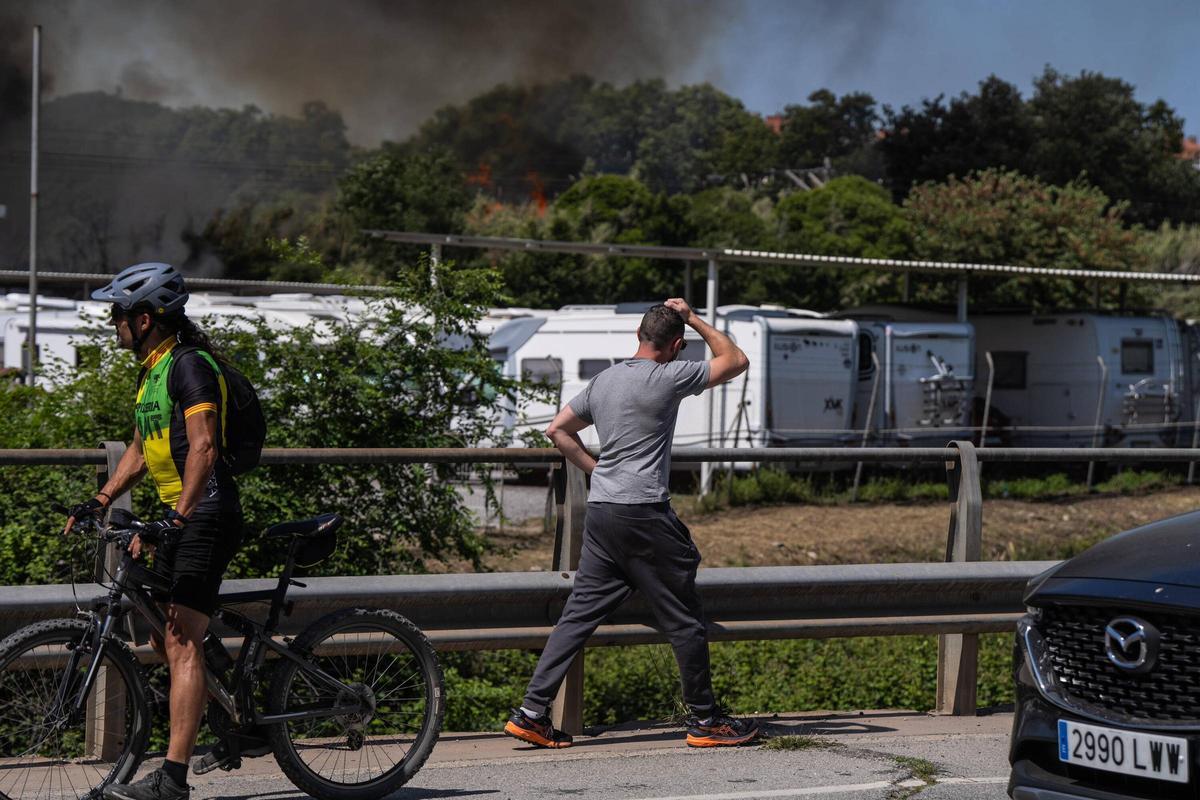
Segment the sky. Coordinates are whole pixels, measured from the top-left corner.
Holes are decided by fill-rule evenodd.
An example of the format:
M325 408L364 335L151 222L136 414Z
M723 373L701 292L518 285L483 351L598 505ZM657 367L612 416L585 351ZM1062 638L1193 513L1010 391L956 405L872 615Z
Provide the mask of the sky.
M846 3L859 8L859 15L835 14L824 20L820 14L823 4L754 0L733 20L714 57L721 87L741 98L752 111L769 112L815 88L826 87L838 94L862 90L893 106L918 104L922 98L973 90L990 73L1019 87L1026 97L1047 63L1066 75L1093 70L1133 83L1142 102L1163 98L1185 118L1188 133L1200 134L1200 0L902 0L874 3Z
M1133 83L1142 102L1164 99L1186 120L1186 132L1200 135L1200 0L615 0L252 0L164 3L151 0L7 0L0 14L0 56L22 64L30 24L42 23L49 95L119 88L125 96L173 105L258 106L272 112L295 115L305 100L321 99L344 114L352 141L366 145L405 137L441 105L460 103L501 82L547 81L581 72L622 85L638 78L664 78L671 86L709 81L761 114L772 114L820 89L869 92L882 105L918 104L922 99L971 91L991 73L1014 84L1027 96L1047 63L1066 75L1092 70Z

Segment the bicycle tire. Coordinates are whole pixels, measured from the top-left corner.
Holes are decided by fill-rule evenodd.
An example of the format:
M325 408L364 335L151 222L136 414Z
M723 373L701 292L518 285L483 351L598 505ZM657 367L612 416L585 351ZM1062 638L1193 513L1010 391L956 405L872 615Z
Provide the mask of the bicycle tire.
M111 639L106 647L102 668L86 702L95 712L117 715L109 747L88 746L86 717L73 720L60 716L52 721L48 716L64 680L81 681L91 662L91 624L83 619L57 619L30 624L0 642L0 757L6 765L0 772L0 797L29 800L40 797L75 797L81 800L98 800L105 785L130 779L146 754L151 727L151 709L147 699L147 683L140 665L125 643ZM72 674L66 672L72 647L85 649ZM102 696L111 705L102 707L98 701ZM77 694L77 685L68 694Z
M297 787L320 800L373 800L390 793L410 780L425 762L438 738L445 711L443 674L435 652L422 631L400 614L385 609L357 609L340 610L313 623L292 642L291 649L370 700L372 710L364 719L357 715L271 725L269 730L273 751L280 768ZM267 714L284 713L290 706L334 701L338 698L303 675L302 667L289 659L280 660L268 690Z

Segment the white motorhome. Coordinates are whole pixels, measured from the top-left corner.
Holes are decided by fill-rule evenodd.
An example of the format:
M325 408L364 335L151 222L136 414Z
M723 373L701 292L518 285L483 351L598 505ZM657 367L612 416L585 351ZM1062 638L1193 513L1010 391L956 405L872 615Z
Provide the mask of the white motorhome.
M857 323L796 316L783 310L738 306L718 307L718 328L730 335L748 355L750 367L745 375L714 390L714 446L750 447L841 443L851 418L857 367L855 347ZM538 402L525 409L503 409L501 424L518 443L524 430L542 430L562 405L604 369L631 356L637 347L636 330L647 304L627 304L619 306L569 307L551 315L516 318L496 328L489 342L493 357L503 363L505 375L541 379L555 394L550 402ZM704 396L692 396L681 402L674 443L680 447L704 445L708 439L707 405ZM707 354L701 338L689 329L682 358L703 359ZM586 444L596 444L594 428L584 433Z
M970 430L974 387L974 357L975 333L972 325L964 323L895 321L888 319L859 319L858 377L853 428L861 433L870 425L869 441L883 445L942 446L951 439L971 438Z
M1011 426L1013 430L994 443L1018 446L1090 446L1098 429L1100 445L1127 447L1157 447L1181 442L1180 423L1192 420L1192 373L1187 335L1178 321L1168 316L1117 316L1086 312L1060 313L1038 315L984 314L973 317L977 333L977 396L986 395L989 373L986 357L990 351L993 365L989 428Z
M76 310L39 313L37 320L37 337L39 360L44 365L58 365L70 369L79 366L87 348L98 347L103 339L113 335L109 321L111 304L88 301L79 304ZM289 331L312 324L314 317L300 311L282 311L256 308L245 304L229 305L212 303L206 298L195 304L189 304L188 315L202 326L229 325L235 329L252 330L252 320L264 320L274 331ZM4 324L4 367L23 369L24 344L28 333L28 315L22 314L8 319ZM318 318L319 323L329 324L326 320Z

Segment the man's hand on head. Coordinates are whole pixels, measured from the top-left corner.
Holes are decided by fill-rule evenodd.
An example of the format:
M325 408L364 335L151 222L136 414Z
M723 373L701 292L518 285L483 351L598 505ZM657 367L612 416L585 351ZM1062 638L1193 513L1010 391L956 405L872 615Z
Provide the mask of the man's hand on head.
M671 298L665 301L664 305L678 313L682 318L685 324L690 323L693 312L687 302L681 298Z

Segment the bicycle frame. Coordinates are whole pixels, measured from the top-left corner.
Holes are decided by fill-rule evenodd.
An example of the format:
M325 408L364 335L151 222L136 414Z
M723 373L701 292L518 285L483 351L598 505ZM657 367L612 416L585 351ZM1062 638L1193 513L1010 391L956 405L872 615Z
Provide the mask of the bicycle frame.
M272 602L266 626L258 623L237 612L222 607L214 615L244 635L243 646L233 669L232 685L228 688L215 671L205 653L204 665L206 684L209 693L235 724L267 725L332 717L361 712L364 707L354 690L274 640L268 630L275 627L287 587L291 582L290 562L274 591L246 595L260 600L271 596ZM92 659L71 711L73 715L85 713L86 700L96 680L105 651L114 637L117 622L126 611L122 606L123 598L145 618L161 642L165 639L166 619L162 609L144 587L167 588L161 576L135 562L127 550L123 555L105 600L96 601L93 619L99 620L99 630L94 632ZM303 672L350 700L329 707L313 708L278 714L260 714L253 697L253 691L268 650L297 663ZM56 700L60 709L70 689L65 681ZM80 654L77 648L71 655L68 674L73 674Z

